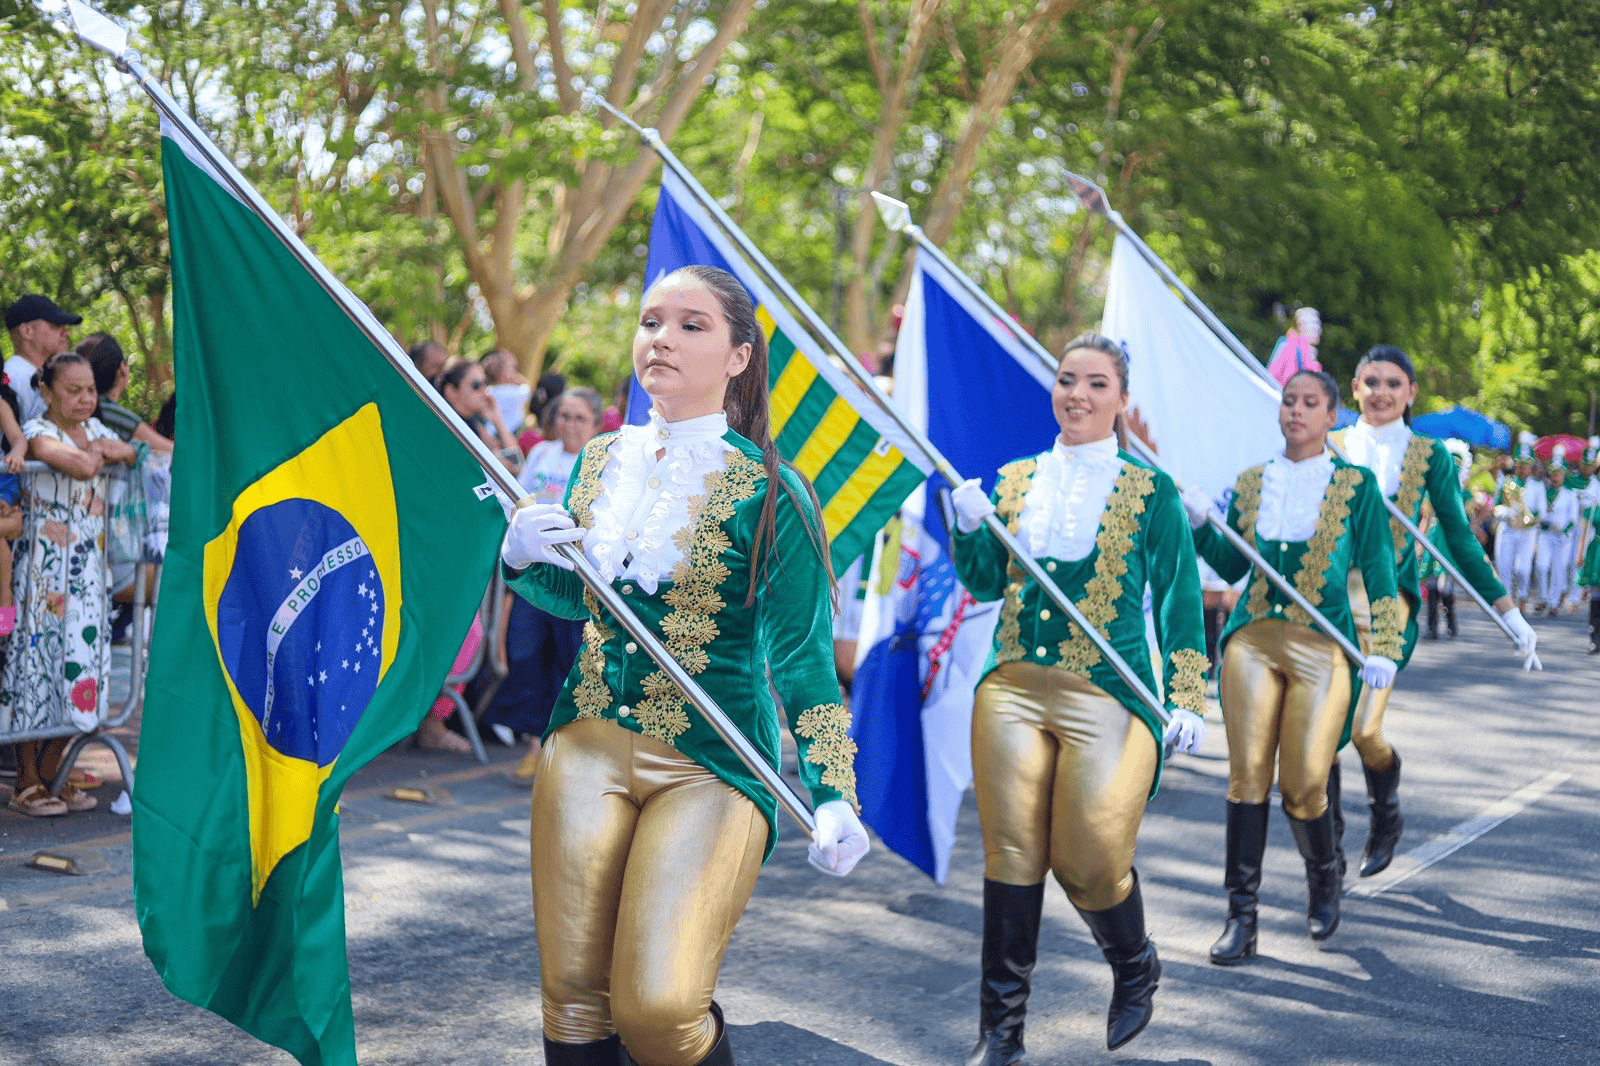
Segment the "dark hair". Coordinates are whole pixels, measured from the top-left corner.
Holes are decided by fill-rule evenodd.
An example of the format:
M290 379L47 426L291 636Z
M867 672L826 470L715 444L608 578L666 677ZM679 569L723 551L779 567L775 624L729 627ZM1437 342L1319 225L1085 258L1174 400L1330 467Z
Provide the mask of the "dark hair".
M65 366L76 365L90 366L89 360L77 352L68 351L58 353L48 358L34 376L33 383L35 388L41 386L52 387L61 368Z
M699 281L716 297L729 327L731 344L736 348L747 343L752 351L746 367L728 385L724 406L730 428L760 448L768 484L752 550L751 565L753 576L770 580L770 561L776 550L776 494L772 487L781 486L800 515L829 578L830 593L836 593L836 580L832 570L826 531L821 522L822 509L810 480L782 459L771 437L767 340L756 319L753 300L738 278L723 269L693 264L671 272L666 280L684 275ZM811 505L810 512L780 476L781 466L787 466L800 479ZM754 577L745 605L753 604L757 581ZM814 524L807 515L817 516Z
M551 402L561 395L567 388L565 376L556 372L547 372L540 377L530 398L529 407L530 411L544 412Z
M418 370L422 369L430 351L436 349L441 352L446 352L445 348L436 342L430 340L416 343L408 350L408 355Z
M1411 359L1401 348L1392 345L1380 344L1372 347L1360 358L1355 369L1355 375L1359 376L1362 368L1371 363L1386 362L1398 366L1406 375L1411 384L1417 384L1417 375ZM1412 420L1412 406L1408 403L1403 412L1404 423L1409 426Z
M1090 331L1079 334L1067 342L1058 361L1058 367L1073 350L1084 349L1097 351L1110 357L1119 382L1122 395L1128 394L1129 362L1127 353L1123 347L1109 337ZM1114 419L1113 428L1119 448L1126 450L1128 446L1128 432L1125 416L1119 413Z
M161 407L152 426L155 432L170 440L175 440L176 404L176 394L174 391L166 400Z
M435 387L442 393L445 387L461 388L463 380L471 369L478 367L478 364L464 360L459 360L453 364L447 367L438 374L434 380Z
M1321 385L1327 399L1328 409L1337 410L1341 400L1341 389L1336 379L1328 372L1306 369L1302 369L1291 375L1283 384L1286 391L1288 384L1301 377L1310 377Z
M98 394L94 416L102 418L104 396L114 386L118 373L126 361L125 353L115 338L105 332L92 334L81 341L73 351L87 359L94 377L95 385Z

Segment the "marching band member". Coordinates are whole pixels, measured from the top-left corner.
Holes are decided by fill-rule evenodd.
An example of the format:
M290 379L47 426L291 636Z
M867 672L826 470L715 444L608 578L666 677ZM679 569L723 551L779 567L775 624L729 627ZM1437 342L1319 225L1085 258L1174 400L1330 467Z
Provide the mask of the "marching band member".
M1424 498L1431 503L1439 531L1451 559L1479 595L1492 604L1518 635L1518 651L1530 665L1537 637L1505 591L1473 533L1463 507L1457 466L1442 442L1410 430L1410 410L1417 393L1416 373L1409 357L1400 348L1380 344L1369 350L1358 363L1352 390L1362 413L1357 423L1333 437L1351 462L1373 471L1384 494L1413 522L1420 521ZM1402 761L1383 735L1382 722L1393 687L1375 685L1359 699L1351 738L1360 757L1367 785L1372 820L1359 875L1373 876L1389 865L1404 826L1398 795ZM1417 611L1421 598L1417 544L1399 521L1390 521L1405 638L1397 664L1404 670L1418 639ZM1362 586L1362 574L1350 572L1348 596L1364 650L1372 646L1370 596ZM1339 764L1334 760L1328 785L1338 836L1342 836Z
M1001 1066L1021 1061L1027 997L1036 956L1045 877L1052 872L1084 920L1114 973L1107 1027L1107 1045L1114 1050L1132 1040L1149 1022L1161 964L1148 937L1133 854L1144 807L1158 784L1163 737L1192 752L1203 738L1204 645L1200 583L1178 493L1168 476L1139 463L1119 448L1127 399L1128 360L1114 341L1087 333L1067 343L1051 398L1061 432L1051 450L1004 465L991 500L974 479L954 490L957 525L952 552L959 578L978 601L1005 599L993 647L976 693L972 725L973 771L985 852L984 913L979 1038L967 1066ZM1143 609L1143 589L1149 584L1171 722L1165 729L1120 678L1093 642L1014 561L982 521L995 512L1100 633L1154 691Z
M1556 616L1563 601L1573 594L1572 586L1576 532L1582 516L1578 493L1566 484L1568 470L1565 446L1556 444L1546 468L1547 484L1542 492L1534 492L1535 511L1538 517L1538 542L1536 565L1540 594L1550 616Z
M769 434L767 351L749 296L734 276L710 267L685 267L657 282L648 293L633 343L634 372L654 403L649 424L597 436L582 451L562 505L528 505L514 515L501 552L515 590L546 611L586 622L583 648L552 713L532 798L532 869L547 1061L555 1066L623 1063L660 1066L733 1063L726 1027L712 996L721 959L774 840L776 803L667 676L584 587L554 546L581 542L585 556L775 767L779 758L779 729L768 673L798 744L800 774L817 807L811 862L831 874L846 875L868 848L855 810L854 745L835 676L831 632L831 577L819 506L807 480L780 460Z
M1256 955L1257 905L1275 760L1283 807L1306 867L1308 886L1308 930L1313 939L1324 940L1338 927L1342 877L1326 783L1330 765L1349 731L1358 686L1357 671L1335 641L1314 628L1309 616L1247 561L1243 554L1205 520L1210 500L1190 489L1184 500L1197 550L1227 580L1250 574L1247 589L1225 632L1220 693L1229 752L1224 885L1230 898L1225 930L1209 951L1213 964L1236 965ZM1327 435L1336 422L1339 388L1329 374L1306 371L1292 376L1283 391L1279 419L1285 443L1283 453L1239 475L1227 520L1332 623L1354 642L1356 631L1344 577L1353 570L1363 575L1374 621L1370 652L1359 670L1359 682L1380 689L1392 683L1401 651L1404 614L1397 592L1392 545L1375 476L1367 469L1346 463L1327 451Z
M1537 540L1537 519L1530 509L1530 499L1540 488L1533 474L1533 434L1522 431L1515 449L1512 473L1502 477L1494 498L1496 521L1495 566L1500 579L1520 610L1525 610L1531 586L1534 556Z

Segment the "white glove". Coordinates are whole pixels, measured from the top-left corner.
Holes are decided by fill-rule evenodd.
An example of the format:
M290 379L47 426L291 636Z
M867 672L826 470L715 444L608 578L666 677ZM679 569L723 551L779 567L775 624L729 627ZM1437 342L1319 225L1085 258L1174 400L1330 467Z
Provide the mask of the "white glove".
M1190 753L1197 751L1203 742L1206 731L1204 719L1193 712L1182 708L1171 708L1171 717L1164 732L1164 745L1177 752Z
M1542 670L1542 666L1536 653L1537 635L1518 608L1513 607L1501 616L1514 635L1515 645L1517 654L1522 657L1525 670Z
M506 565L515 570L525 569L535 561L548 563L570 571L573 565L553 550L556 545L581 542L586 530L576 526L571 516L560 505L534 504L516 510L512 515L502 547L501 556Z
M1182 490L1181 499L1192 529L1197 530L1206 524L1214 502L1204 490L1192 486Z
M952 491L951 499L957 515L957 528L962 533L971 533L977 529L988 515L995 512L995 506L983 490L979 479L968 479Z
M1396 662L1385 657L1374 655L1368 655L1359 673L1359 678L1364 685L1374 689L1387 689L1393 684L1398 668Z
M815 811L815 831L808 849L809 863L822 872L841 877L849 874L863 856L868 852L870 845L866 831L850 804L842 799L824 802Z

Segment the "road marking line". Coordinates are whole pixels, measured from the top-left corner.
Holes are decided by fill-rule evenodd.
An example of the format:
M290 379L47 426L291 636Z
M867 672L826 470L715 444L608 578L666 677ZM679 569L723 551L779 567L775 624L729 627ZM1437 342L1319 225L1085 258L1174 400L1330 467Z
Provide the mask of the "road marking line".
M1552 771L1490 806L1479 816L1459 824L1446 833L1401 856L1383 873L1348 890L1347 895L1359 897L1372 897L1390 889L1452 854L1538 801L1575 775L1570 771Z

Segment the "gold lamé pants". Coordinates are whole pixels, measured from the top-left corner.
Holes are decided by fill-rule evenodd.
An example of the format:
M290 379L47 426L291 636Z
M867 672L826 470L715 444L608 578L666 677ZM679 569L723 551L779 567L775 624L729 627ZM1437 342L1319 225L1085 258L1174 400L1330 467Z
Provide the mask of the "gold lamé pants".
M716 1023L709 1011L720 964L736 923L754 891L768 835L768 823L750 799L676 749L605 720L587 719L563 725L546 739L532 796L532 874L545 1036L556 1043L585 1043L619 1032L632 1058L643 1066L692 1066L706 1057L717 1037Z
M1386 689L1364 688L1356 709L1351 738L1364 766L1376 771L1386 770L1392 765L1394 752L1382 733L1383 719L1394 685ZM1361 651L1371 654L1371 611L1360 570L1350 570L1348 582L1349 601ZM1404 596L1400 596L1403 607L1402 626L1409 625L1412 608L1411 602Z
M1103 911L1124 901L1134 886L1133 866L1136 838L1159 757L1150 729L1115 699L1081 676L1061 668L1014 661L997 667L978 685L972 721L973 772L985 853L985 878L1023 887L1039 883L1052 871L1073 903L1085 911Z
M1273 618L1250 622L1235 632L1226 644L1220 682L1220 693L1229 752L1229 801L1254 805L1269 801L1276 755L1279 788L1286 813L1299 820L1311 820L1327 810L1327 781L1349 709L1351 682L1347 659L1335 642L1306 626Z

